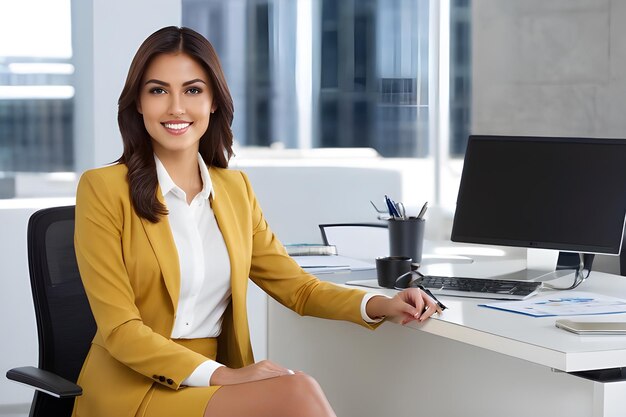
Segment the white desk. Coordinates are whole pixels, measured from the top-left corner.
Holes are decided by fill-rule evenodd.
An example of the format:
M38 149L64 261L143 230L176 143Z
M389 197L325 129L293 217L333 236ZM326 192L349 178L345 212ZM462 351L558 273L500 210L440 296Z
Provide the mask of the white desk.
M391 415L398 417L420 415L447 416L551 416L610 417L626 415L626 381L600 383L568 372L626 367L626 336L578 336L553 327L555 318L535 318L479 307L485 300L442 297L442 301L449 307L442 316L421 324L402 326L387 322L374 332L346 323L300 317L273 301L269 305L268 357L289 367L306 371L317 378L340 417L359 417ZM626 297L626 278L594 271L590 278L580 286L581 290ZM375 270L356 274L339 274L320 277L338 282L375 277ZM602 320L626 320L626 315L602 316Z

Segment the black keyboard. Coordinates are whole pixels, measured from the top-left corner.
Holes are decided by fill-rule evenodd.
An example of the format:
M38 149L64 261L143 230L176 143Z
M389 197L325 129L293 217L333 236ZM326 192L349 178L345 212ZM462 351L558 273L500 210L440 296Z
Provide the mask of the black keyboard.
M437 276L424 276L416 281L429 290L435 295L445 295L467 297L495 299L521 300L530 297L538 292L541 287L542 283L534 281L525 281L479 278L459 277Z

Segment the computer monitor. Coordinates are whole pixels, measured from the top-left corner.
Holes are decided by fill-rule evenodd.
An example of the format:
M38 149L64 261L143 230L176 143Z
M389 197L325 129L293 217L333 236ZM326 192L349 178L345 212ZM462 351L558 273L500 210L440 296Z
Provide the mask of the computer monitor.
M620 253L626 217L626 139L500 136L473 135L469 138L455 212L451 240L458 242L549 249L570 252L616 255Z

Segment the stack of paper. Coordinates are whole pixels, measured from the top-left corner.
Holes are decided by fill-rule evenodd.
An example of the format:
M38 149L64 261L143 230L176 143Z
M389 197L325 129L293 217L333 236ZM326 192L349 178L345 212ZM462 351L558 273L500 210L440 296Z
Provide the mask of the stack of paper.
M292 258L304 269L308 272L315 274L324 273L329 273L339 271L362 270L375 269L375 264L368 262L338 255L330 255L316 256L309 255L305 256L293 256Z

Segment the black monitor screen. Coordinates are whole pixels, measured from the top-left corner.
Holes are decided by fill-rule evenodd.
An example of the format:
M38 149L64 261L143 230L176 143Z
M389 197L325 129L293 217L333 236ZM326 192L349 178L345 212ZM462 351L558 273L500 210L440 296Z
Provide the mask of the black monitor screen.
M452 241L550 249L574 252L618 254L621 246L626 210L626 139L605 139L481 136L474 135L469 138L457 202L452 233Z

